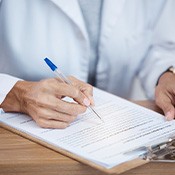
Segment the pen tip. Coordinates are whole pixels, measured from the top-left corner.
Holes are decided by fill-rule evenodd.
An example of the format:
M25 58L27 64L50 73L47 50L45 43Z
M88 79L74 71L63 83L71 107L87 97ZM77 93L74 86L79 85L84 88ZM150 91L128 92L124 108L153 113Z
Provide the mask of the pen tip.
M52 71L54 71L58 68L57 67L54 63L51 62L53 61L50 60L46 57L44 60L49 67L50 67Z

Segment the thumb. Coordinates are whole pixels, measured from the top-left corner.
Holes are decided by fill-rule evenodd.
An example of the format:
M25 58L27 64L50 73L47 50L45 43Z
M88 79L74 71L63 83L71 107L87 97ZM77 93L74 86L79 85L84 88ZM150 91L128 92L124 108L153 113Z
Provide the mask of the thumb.
M175 113L174 106L172 104L170 99L168 98L165 100L161 100L158 102L157 103L157 104L163 111L165 115L167 121L168 120L169 121L174 119Z
M85 90L84 92L83 90L84 95L90 100L90 104L93 106L95 106L95 104L94 99L92 94L91 96L89 92Z
M168 120L173 120L175 115L174 106L172 105L170 106L167 108L166 108L164 112L166 119L166 120L170 121ZM169 109L168 110L168 108L169 108Z

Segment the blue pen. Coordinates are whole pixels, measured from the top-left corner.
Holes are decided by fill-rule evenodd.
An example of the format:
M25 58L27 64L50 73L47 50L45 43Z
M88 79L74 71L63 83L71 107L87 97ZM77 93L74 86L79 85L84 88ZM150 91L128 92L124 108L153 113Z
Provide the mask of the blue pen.
M58 69L56 65L51 62L48 58L45 58L44 60L50 68L58 78L59 78L64 82L70 85L72 85L71 81L59 70ZM104 122L102 119L94 109L92 106L88 106L88 109L94 113L100 120Z

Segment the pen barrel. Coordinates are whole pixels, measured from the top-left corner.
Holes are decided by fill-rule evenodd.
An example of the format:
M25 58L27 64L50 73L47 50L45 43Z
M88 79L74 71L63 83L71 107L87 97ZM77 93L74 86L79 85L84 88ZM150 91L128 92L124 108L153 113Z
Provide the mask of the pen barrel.
M59 79L60 79L67 84L72 85L72 83L62 72L57 69L55 69L54 72ZM101 120L104 122L100 116L98 114L93 108L92 106L88 106L88 109L93 113Z
M100 120L104 122L100 116L95 110L92 106L88 106L88 109L97 116Z
M72 83L62 72L57 69L53 72L57 75L58 79L59 78L64 82L70 85L72 85Z

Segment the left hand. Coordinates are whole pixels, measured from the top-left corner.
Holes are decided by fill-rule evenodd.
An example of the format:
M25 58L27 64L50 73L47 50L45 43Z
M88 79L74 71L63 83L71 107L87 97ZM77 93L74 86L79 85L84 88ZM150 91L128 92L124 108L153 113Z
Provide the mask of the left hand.
M163 111L165 115L167 120L171 120L175 118L175 74L174 74L170 72L165 72L160 78L157 86L155 90L155 99L156 103Z

